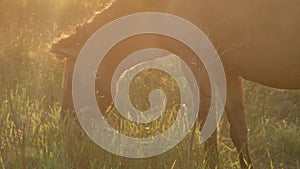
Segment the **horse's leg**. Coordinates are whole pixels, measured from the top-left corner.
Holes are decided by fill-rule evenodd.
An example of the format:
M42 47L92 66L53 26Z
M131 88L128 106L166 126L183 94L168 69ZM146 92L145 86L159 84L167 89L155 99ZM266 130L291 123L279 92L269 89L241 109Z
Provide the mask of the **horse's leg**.
M207 141L205 141L205 149L207 153L206 156L207 168L212 169L214 169L219 166L219 159L218 155L219 155L217 144L217 128L216 130L210 138L209 137Z
M61 115L62 119L64 119L66 117L67 113L72 113L67 115L70 115L71 117L75 117L74 108L72 96L72 79L75 62L75 59L69 58L67 58L65 65L64 71L63 84L63 97Z
M233 143L236 147L238 151L240 160L241 168L245 169L252 168L252 164L249 151L248 144L248 133L245 114L244 107L243 98L243 94L242 79L237 76L233 76L235 77L227 77L227 91L226 110L226 114L230 124L230 133Z
M207 117L210 108L211 102L211 88L208 75L206 71L202 68L204 70L200 70L200 110L199 114L200 124L200 131L201 131ZM218 166L219 160L218 156L217 137L217 128L216 130L209 139L205 141L206 158L206 162L207 168L214 169Z

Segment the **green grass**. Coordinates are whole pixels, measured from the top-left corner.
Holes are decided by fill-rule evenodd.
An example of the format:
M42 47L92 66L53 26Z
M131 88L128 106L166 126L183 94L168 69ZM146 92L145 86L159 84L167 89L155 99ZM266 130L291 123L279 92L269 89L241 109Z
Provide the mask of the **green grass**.
M156 169L187 168L188 136L181 143L169 151L161 155L144 159L131 159L117 156L103 150L88 138L76 121L69 120L67 124L60 120L60 109L62 94L62 76L64 62L51 56L47 52L48 44L62 33L70 30L70 25L74 25L91 16L93 11L101 10L101 4L96 0L83 1L75 0L54 0L50 1L30 0L15 1L4 0L0 2L0 129L0 168L6 169L29 168L62 169L66 168L137 169L143 168ZM292 169L300 168L300 92L271 89L260 85L245 81L245 98L251 154L256 168ZM228 122L224 116L219 127L219 139L220 159L222 168L239 168L237 154L228 133ZM192 154L192 168L204 168L205 153L203 145L196 142ZM133 124L122 123L123 130L129 133L133 130ZM143 84L143 80L137 82Z

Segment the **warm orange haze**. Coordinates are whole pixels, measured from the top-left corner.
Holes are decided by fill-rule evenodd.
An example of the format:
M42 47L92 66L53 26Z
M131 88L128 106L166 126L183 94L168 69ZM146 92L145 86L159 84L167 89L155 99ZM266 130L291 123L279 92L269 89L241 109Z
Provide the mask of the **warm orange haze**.
M112 2L91 0L82 2L67 0L61 1L41 2L37 0L17 2L4 0L0 2L0 104L0 168L125 168L277 168L300 168L300 132L299 128L300 98L300 55L300 2L296 0L286 1L272 0L254 1L222 1L218 0L206 1L202 0L186 2L182 0L149 1L145 0L136 1L116 0ZM144 111L150 107L149 96L152 89L161 89L167 95L166 109L156 121L144 124L139 124L126 119L117 111L111 95L111 85L114 72L121 61L134 52L146 48L158 48L167 50L179 56L190 68L197 80L200 91L200 106L195 135L191 132L175 147L165 153L149 158L135 159L118 156L105 151L91 140L80 125L74 111L72 95L72 79L75 63L83 46L96 31L117 18L140 12L162 12L178 16L192 23L205 33L216 49L223 65L226 77L226 98L225 113L221 120L217 130L203 145L198 142L199 135L211 105L212 93L208 75L197 55L188 45L173 38L155 34L136 35L117 43L105 56L97 72L93 72L96 76L94 93L99 107L104 112L105 118L114 129L127 136L141 138L158 135L168 129L175 121L180 105L180 94L178 81L165 72L149 69L138 74L132 81L129 88L129 97L135 107ZM164 65L180 72L180 64L166 58L158 61ZM122 77L126 78L133 68L124 73ZM98 44L109 42L110 38L101 40ZM148 24L155 28L163 25ZM203 44L199 42L199 48L203 49ZM179 26L173 30L182 30ZM120 31L127 31L123 26ZM141 63L137 68L147 63ZM115 144L114 139L109 143Z

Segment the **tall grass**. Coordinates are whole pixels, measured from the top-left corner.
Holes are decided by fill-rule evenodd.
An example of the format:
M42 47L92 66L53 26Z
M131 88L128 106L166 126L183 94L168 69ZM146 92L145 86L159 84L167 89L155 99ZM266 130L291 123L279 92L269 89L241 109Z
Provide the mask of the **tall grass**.
M151 169L156 168L187 168L188 136L173 149L159 156L143 159L131 159L117 156L109 153L99 147L88 138L76 121L68 120L68 123L60 119L60 109L62 94L61 84L64 61L55 58L47 53L48 44L62 33L71 30L70 25L74 25L91 16L94 11L101 10L101 3L97 0L80 1L76 0L53 0L49 1L33 0L12 1L8 0L1 0L0 5L0 132L0 168L6 169L13 168L41 168L54 169L73 168L134 169L147 168ZM287 91L272 89L245 81L245 100L248 119L251 154L256 168L282 168L287 169L300 168L300 123L299 119L300 113L300 91ZM221 164L222 168L239 168L237 154L229 138L227 121L224 117L219 127L220 131L219 144ZM192 168L203 168L205 156L203 145L195 143L192 155ZM130 125L122 125L122 129L130 133L132 130ZM139 83L145 83L142 79Z

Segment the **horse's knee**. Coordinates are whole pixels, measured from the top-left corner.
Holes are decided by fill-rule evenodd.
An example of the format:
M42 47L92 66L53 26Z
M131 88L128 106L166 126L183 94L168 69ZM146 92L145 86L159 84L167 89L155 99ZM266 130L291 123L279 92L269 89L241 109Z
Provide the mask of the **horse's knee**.
M241 148L242 148L242 146L248 142L248 132L246 126L231 126L230 129L230 135L233 143L236 147Z
M238 107L240 108L233 109L228 112L227 113L227 117L229 121L230 125L230 135L235 146L238 147L242 146L242 144L247 143L248 139L248 131L247 126L244 109L243 106Z
M237 149L238 150L241 167L241 168L245 169L251 167L249 168L253 168L252 165L251 159L248 146L248 131L245 118L240 118L242 119L237 118L233 119L228 118L230 123L230 135L233 143ZM239 113L243 116L244 115L244 111L240 111L242 112L237 112Z
M205 146L206 150L213 150L213 149L217 151L217 130L215 130L213 134L205 141Z

